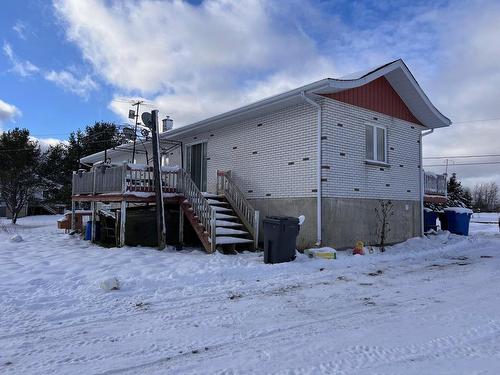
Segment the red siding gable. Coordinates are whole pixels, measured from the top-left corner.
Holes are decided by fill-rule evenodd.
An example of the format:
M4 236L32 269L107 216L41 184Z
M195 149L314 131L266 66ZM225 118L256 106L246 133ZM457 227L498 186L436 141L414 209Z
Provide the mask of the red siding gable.
M329 94L323 94L323 96L346 103L371 110L397 118L417 124L421 124L414 116L403 101L392 87L385 77L381 77L359 87L345 90L340 92Z

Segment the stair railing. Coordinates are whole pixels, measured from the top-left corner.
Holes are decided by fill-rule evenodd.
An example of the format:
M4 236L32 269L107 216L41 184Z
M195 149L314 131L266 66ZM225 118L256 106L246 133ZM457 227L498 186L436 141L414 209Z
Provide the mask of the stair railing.
M215 252L216 248L216 213L215 209L209 205L207 199L200 191L188 173L183 169L179 169L177 181L177 192L182 193L191 206L195 215L197 216L200 223L202 224L210 239L211 247L211 252Z
M244 195L232 178L230 171L217 171L217 194L223 194L236 212L252 236L254 241L254 248L258 249L259 229L259 211L255 210L245 197Z

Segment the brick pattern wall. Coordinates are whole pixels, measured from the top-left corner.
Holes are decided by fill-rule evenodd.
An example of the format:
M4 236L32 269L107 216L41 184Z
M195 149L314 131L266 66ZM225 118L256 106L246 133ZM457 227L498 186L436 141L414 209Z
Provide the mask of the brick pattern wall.
M267 198L312 197L316 196L316 110L307 103L292 106L267 115L226 126L216 130L199 134L181 139L184 145L201 141L207 141L207 190L213 192L216 188L216 170L231 170L234 178L247 198ZM169 165L180 165L180 149L169 155Z
M328 197L414 200L420 200L420 132L424 127L416 124L331 99L322 99L323 114L322 145L323 149L322 164L323 196ZM365 164L365 125L367 121L387 126L387 156L389 167Z

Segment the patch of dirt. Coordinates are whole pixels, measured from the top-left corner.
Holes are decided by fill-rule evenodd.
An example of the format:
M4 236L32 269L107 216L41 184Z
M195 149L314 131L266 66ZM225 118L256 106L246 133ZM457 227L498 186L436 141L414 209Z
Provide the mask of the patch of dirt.
M480 258L487 258L485 259L493 258L493 256L489 255L481 255Z
M372 298L371 297L364 297L363 300L363 304L366 306L373 306L377 304L372 300Z
M449 258L453 260L463 261L468 260L468 257L462 256L458 256L460 257L455 257Z
M133 305L134 307L135 308L139 310L149 310L151 304L147 302L138 302Z
M360 286L371 286L374 284L372 283L359 283Z
M445 265L439 264L433 264L426 267L429 268L436 268L441 269L446 267Z

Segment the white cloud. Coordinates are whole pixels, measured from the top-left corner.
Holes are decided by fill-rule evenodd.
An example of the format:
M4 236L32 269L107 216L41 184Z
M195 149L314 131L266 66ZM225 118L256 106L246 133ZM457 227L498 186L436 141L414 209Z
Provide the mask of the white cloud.
M295 82L306 83L312 76L316 79L333 70L331 61L327 67L318 52L314 41L305 34L279 26L279 22L275 22L274 9L259 1L234 2L225 0L204 2L197 7L181 1L165 2L145 1L105 3L95 0L83 2L72 0L56 0L54 4L58 14L66 24L68 38L79 46L85 59L90 62L103 79L115 87L119 95L128 97L132 93L150 97L173 117L177 125L187 123L245 103L250 98L257 97L251 92L258 86L258 90L275 93L285 81L272 78L285 71L293 73ZM265 90L261 82L262 78L269 81ZM313 66L325 68L313 70ZM304 66L311 67L306 72Z
M20 116L21 115L21 111L15 106L4 101L0 99L0 125L15 118L16 116Z
M21 21L19 20L18 19L12 28L17 34L21 39L26 40L26 25Z
M39 68L27 60L23 61L19 60L17 56L14 53L10 44L4 41L3 47L3 51L6 56L9 60L12 65L11 71L23 77L28 77L35 73L39 72Z
M86 75L80 79L76 78L71 72L64 70L58 72L54 71L50 71L45 73L44 77L45 79L54 83L65 90L76 94L86 99L88 98L90 92L97 89L98 87L97 83L88 75Z
M39 138L31 136L30 139L37 142L42 152L48 150L50 146L55 146L59 144L69 145L68 141L54 138Z
M431 99L444 114L456 121L500 116L497 102L500 84L498 65L500 58L500 5L492 1L457 1L450 4L437 2L417 3L400 7L399 12L387 12L387 4L383 2L347 2L352 11L350 23L343 22L344 15L327 2L316 3L299 1L286 2L207 0L196 6L180 1L102 1L54 0L55 9L66 27L68 39L76 44L100 77L115 88L117 96L148 96L164 113L173 116L176 127L321 78L333 77L385 63L396 58L403 58ZM500 132L498 122L455 125L448 129L439 129L424 141L426 155L443 155L497 153ZM492 166L465 168L454 167L463 178L472 179L494 176ZM128 104L111 103L110 107L126 119Z

